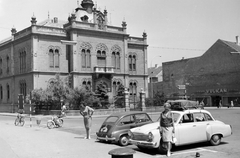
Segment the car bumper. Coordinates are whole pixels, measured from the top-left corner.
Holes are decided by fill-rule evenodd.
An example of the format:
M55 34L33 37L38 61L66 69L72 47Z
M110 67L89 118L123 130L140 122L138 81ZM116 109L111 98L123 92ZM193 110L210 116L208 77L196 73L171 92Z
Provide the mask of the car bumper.
M157 143L155 142L140 141L136 140L129 139L129 143L137 146L143 146L149 148L156 148L157 147Z
M117 139L114 137L110 138L112 137L109 137L105 136L107 137L101 137L97 136L98 141L99 140L108 141L115 141Z

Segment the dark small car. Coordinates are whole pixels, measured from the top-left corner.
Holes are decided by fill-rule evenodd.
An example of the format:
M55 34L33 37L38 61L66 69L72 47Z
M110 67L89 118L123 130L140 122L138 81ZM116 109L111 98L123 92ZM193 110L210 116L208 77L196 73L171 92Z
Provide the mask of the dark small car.
M143 125L148 124L153 122L149 115L145 112L122 112L120 113L116 113L112 114L106 118L99 130L96 134L99 141L106 142L111 142L116 143L122 146L124 146L128 145L129 140L128 139L128 130L132 128L138 127Z

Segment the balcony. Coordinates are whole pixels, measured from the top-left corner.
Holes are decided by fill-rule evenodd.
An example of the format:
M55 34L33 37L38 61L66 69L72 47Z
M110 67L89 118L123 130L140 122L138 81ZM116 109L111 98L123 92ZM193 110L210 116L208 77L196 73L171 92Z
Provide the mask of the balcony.
M98 66L94 67L94 72L97 73L106 73L110 74L114 73L114 68L112 67L103 67Z

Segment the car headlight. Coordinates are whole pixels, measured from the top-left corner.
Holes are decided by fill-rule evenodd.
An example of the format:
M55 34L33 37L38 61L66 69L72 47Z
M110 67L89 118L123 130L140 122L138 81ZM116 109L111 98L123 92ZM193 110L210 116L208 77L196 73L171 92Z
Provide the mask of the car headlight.
M129 130L128 133L129 138L132 139L133 139L134 136L132 132Z
M148 134L148 142L152 142L154 138L154 136L150 131Z

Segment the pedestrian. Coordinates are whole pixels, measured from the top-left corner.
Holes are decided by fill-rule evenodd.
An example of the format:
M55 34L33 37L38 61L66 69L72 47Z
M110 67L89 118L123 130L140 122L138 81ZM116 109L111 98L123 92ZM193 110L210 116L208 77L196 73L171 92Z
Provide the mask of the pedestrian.
M92 121L92 116L94 111L91 107L87 106L84 105L84 103L80 103L79 109L80 107L80 113L83 117L84 121L84 125L86 130L86 135L85 139L91 139L90 136L90 132Z
M234 102L232 100L231 102L231 108L235 107L234 106Z
M204 103L202 100L200 103L200 108L203 109L204 109L205 104Z
M167 155L168 157L171 156L170 147L171 149L171 142L172 142L175 131L173 115L171 112L171 105L169 103L165 103L164 106L164 111L161 113L160 118L160 133L162 137L163 142L167 147Z
M219 108L223 107L222 106L222 101L220 99L219 104Z

